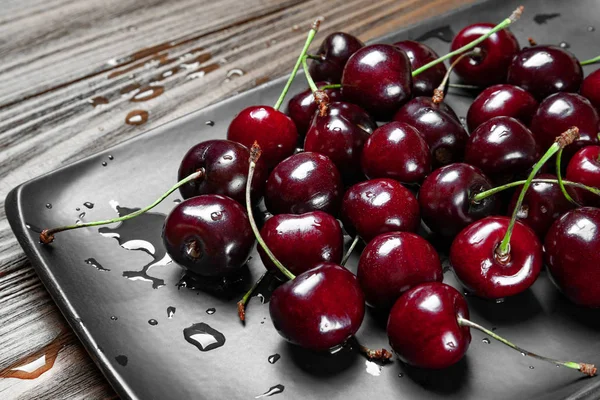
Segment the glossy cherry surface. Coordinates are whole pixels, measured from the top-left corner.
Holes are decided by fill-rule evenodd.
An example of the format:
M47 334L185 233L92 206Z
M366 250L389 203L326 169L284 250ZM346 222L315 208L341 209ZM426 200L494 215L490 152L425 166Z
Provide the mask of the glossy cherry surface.
M393 121L376 129L366 142L362 151L361 162L362 169L366 177L370 179L377 178L391 178L406 183L420 183L431 170L431 157L429 147L417 129L403 122Z
M364 297L356 278L350 271L336 264L324 263L299 275L294 279L278 287L273 293L269 305L270 315L274 326L282 337L290 342L310 350L325 351L342 344L357 332L362 322L365 310Z
M467 124L470 132L474 131L479 125L494 117L501 116L513 117L528 126L538 106L537 100L528 92L520 87L508 84L497 84L489 87L483 90L474 100L469 108L467 115Z
M296 126L299 135L302 140L306 134L314 117L317 110L317 105L312 92L309 88L297 94L289 100L287 110L287 115L292 119ZM339 101L341 100L341 93L340 89L326 89L324 90L328 97L330 102ZM316 82L317 87L321 87L330 83L322 80L321 82Z
M513 180L527 171L537 161L537 149L534 137L527 127L513 117L500 116L494 117L483 123L471 134L466 145L464 161L479 168L496 183L505 183Z
M434 281L441 282L443 278L442 266L436 250L431 244L421 237L413 233L407 232L390 232L378 236L369 242L361 255L357 272L357 277L368 304L374 307L386 309L391 308L399 297L409 289L421 283Z
M567 200L557 184L538 182L533 182L526 193L521 207L517 215L518 220L527 225L534 230L540 239L543 240L547 232L555 220L575 206ZM508 211L508 216L512 215L515 206L520 193L520 191L516 191L512 197ZM535 177L541 179L557 179L555 175L549 174L541 174ZM579 199L575 192L567 187L569 193L573 198Z
M234 118L229 126L227 134L227 139L238 142L250 148L256 140L262 149L262 156L268 168L272 168L285 158L293 154L298 140L298 134L294 122L285 114L269 106L252 106L244 109Z
M481 55L477 56L470 56L463 59L454 67L454 71L465 83L482 86L488 86L494 84L506 82L507 73L513 56L519 52L520 46L515 36L507 29L503 29L493 34L476 46L481 49ZM463 28L454 38L451 44L451 52L486 34L493 29L495 25L490 23L476 23ZM451 58L451 62L454 62L458 56Z
M248 148L236 142L225 140L207 140L192 147L183 158L178 171L178 181L201 169L205 174L199 179L193 180L180 187L180 193L184 199L205 194L218 194L230 197L245 205L245 192L248 173L248 161L250 154ZM251 188L251 195L253 203L260 201L263 195L265 183L268 173L264 160L259 159L256 165Z
M298 214L320 210L334 215L338 213L343 193L343 187L340 175L336 167L328 157L314 152L302 152L289 157L277 165L268 178L265 193L265 203L267 210L273 214L281 214L285 213Z
M341 262L343 254L343 235L340 223L332 216L319 210L298 215L292 214L279 214L267 219L260 232L263 239L271 251L282 264L295 275L301 274L323 262L328 262L337 264ZM258 246L258 252L265 267L272 272L280 272L263 250L261 246Z
M492 188L493 184L479 168L463 163L456 163L439 168L434 171L425 179L420 188L418 196L422 217L426 225L434 232L443 236L451 237L455 235L465 227L473 222L490 215L497 210L497 200L495 196L488 197L477 204L471 200L475 194Z
M236 201L228 197L217 195L202 195L185 200L176 206L167 216L163 229L163 242L168 253L173 260L185 268L201 276L212 277L229 275L239 270L247 261L255 241L245 209Z
M586 146L578 151L571 159L567 167L566 179L581 183L591 187L600 188L600 146ZM580 199L584 204L597 207L600 206L600 197L586 190L577 189L577 192Z
M445 75L447 70L444 63L440 63L413 77L412 82L412 94L414 97L423 96L432 96L434 91L441 83ZM409 40L405 40L392 44L405 52L409 59L412 71L416 70L426 64L439 58L438 54L428 46L420 42Z
M412 193L398 182L387 178L381 178L358 183L349 188L345 193L342 203L341 219L345 228L351 235L358 234L364 241L368 242L376 236L383 233L395 231L416 231L420 223L418 202Z
M578 92L583 79L583 72L580 64L574 55L558 46L549 45L547 46L536 46L524 48L512 59L508 74L508 83L521 87L529 92L540 101L552 94L559 92Z
M496 250L505 235L510 219L506 217L495 216L482 219L473 223L463 230L455 237L450 250L450 261L457 277L471 293L480 297L491 299L500 299L520 293L529 288L537 278L541 270L543 262L542 246L534 231L523 223L516 221L510 241L510 256L507 261L502 259L497 254Z
M600 250L600 208L585 207L569 211L553 224L546 237L544 245L546 263L555 283L566 296L575 304L588 307L600 307Z
M468 138L467 133L453 110L443 102L439 104L435 104L430 97L418 97L413 99L403 106L393 117L394 120L406 123L416 128L424 138L430 149L432 157L433 168L462 160L465 146Z
M580 94L588 99L596 109L598 112L600 109L600 68L587 76L583 81L581 85Z
M429 282L417 286L409 290L400 297L391 310L387 326L387 332L391 347L403 362L418 367L432 369L441 369L449 367L462 359L468 348L471 340L470 328L458 325L457 316L468 320L469 312L467 302L461 294L451 286L438 282Z
M321 44L316 54L321 59L312 59L309 68L310 76L315 80L329 81L333 83L340 83L344 67L350 56L364 46L364 43L354 36L343 32L336 32L327 36Z
M398 109L411 98L412 83L410 62L407 55L395 46L383 44L377 44L364 47L356 52L347 62L342 78L342 95L346 101L357 104L378 120L389 120Z

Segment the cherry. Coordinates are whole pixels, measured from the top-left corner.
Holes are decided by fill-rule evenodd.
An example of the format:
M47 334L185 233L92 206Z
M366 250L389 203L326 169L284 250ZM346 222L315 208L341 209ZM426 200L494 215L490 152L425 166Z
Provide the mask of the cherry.
M512 60L508 73L508 83L521 87L529 92L540 101L552 94L559 92L577 92L583 79L583 72L580 64L573 54L557 46L547 45L549 46L536 46L525 48L518 53Z
M600 188L600 146L587 146L580 149L570 160L567 169L566 178L571 181L578 182L591 187ZM596 206L600 206L600 197L588 192L576 191L585 205Z
M588 307L600 307L600 251L600 208L584 207L569 211L554 223L547 234L544 245L545 249L545 260L554 281L561 291L575 304Z
M517 39L507 28L494 33L485 40L477 45L481 50L482 55L476 56L472 56L460 61L454 68L455 73L466 83L475 85L484 86L505 82L510 64L513 57L520 49ZM486 23L476 23L463 28L454 38L451 44L451 52L486 34L494 28L494 24ZM452 63L457 58L456 56L451 59Z
M295 124L301 140L303 140L310 126L312 120L317 110L318 106L315 100L311 89L309 88L293 96L288 102L287 113ZM341 93L340 89L325 89L324 91L327 95L330 101L341 101ZM330 83L325 81L315 83L319 87L325 86Z
M322 263L280 286L273 292L269 305L270 316L274 326L281 336L290 342L309 350L324 351L333 348L342 344L352 337L358 330L362 322L365 310L364 297L356 278L350 271L336 264L328 263Z
M186 154L181 162L178 173L178 180L181 180L196 171L202 170L202 177L189 182L179 188L181 194L184 199L206 194L218 194L230 197L242 204L244 203L245 189L248 169L247 165L250 153L248 148L236 142L225 140L208 140L193 146ZM255 204L262 199L268 171L262 159L258 164L252 183L252 199Z
M349 188L346 192L342 202L341 219L346 230L351 234L355 233L368 242L376 236L383 233L395 231L416 231L420 223L418 202L412 193L398 182L392 179L382 178L358 183Z
M407 55L395 46L383 44L365 46L352 55L345 66L342 78L342 94L345 100L359 105L378 120L389 120L395 111L410 99L412 82L410 61Z
M339 264L342 258L343 248L343 235L339 222L329 214L319 211L315 211L298 215L290 214L280 214L267 219L260 232L265 242L275 256L294 274L300 274L324 262ZM280 272L260 246L258 252L265 267L270 271L279 273Z
M425 223L430 230L443 236L451 237L455 235L468 225L496 211L498 205L495 196L488 197L478 202L471 201L474 194L488 190L492 188L492 183L479 168L463 163L455 163L440 168L432 172L421 185L418 197L422 217Z
M470 328L459 324L457 317L469 319L469 311L467 303L462 295L454 288L440 282L427 282L414 287L403 294L394 305L391 310L387 326L387 332L391 346L403 362L418 367L436 369L446 368L461 360L467 350L471 340Z
M467 124L470 131L474 131L479 125L492 118L498 116L506 116L514 118L528 126L539 104L530 93L523 89L517 86L506 84L497 84L489 87L483 90L474 100L469 108L467 115Z
M321 44L309 67L309 72L315 80L327 81L338 84L341 80L344 67L351 56L361 48L364 47L364 43L354 36L350 34L342 32L334 32L326 37Z
M247 261L255 242L247 215L243 207L239 203L228 197L213 194L193 197L178 204L167 216L163 229L163 242L168 253L173 260L190 271L204 277L226 276L238 271Z
M378 128L367 140L363 148L361 160L362 169L366 177L370 179L377 178L391 178L406 183L420 183L431 170L431 159L429 147L417 129L405 123L394 121Z
M320 210L334 215L338 213L343 192L343 187L340 175L334 163L327 157L321 154L313 152L301 152L287 158L275 167L267 180L265 194L265 203L267 210L273 214L281 214L285 213L300 214Z
M517 175L527 170L535 163L537 156L536 142L532 134L527 127L513 117L499 116L492 118L478 126L470 135L465 150L465 162L478 167L494 181L501 183L513 180Z
M442 266L437 252L433 246L423 238L413 233L407 232L391 232L377 236L367 244L360 258L357 273L357 277L368 304L374 307L388 309L392 307L396 301L404 292L420 283L434 281L441 282L443 278Z
M580 94L588 99L596 109L597 111L600 110L600 68L587 76L582 82L580 90Z
M406 104L394 115L393 120L406 123L416 128L424 138L430 149L432 157L432 165L436 167L460 161L463 156L464 150L468 137L467 133L453 110L443 102L438 104L434 103L432 99L428 97L416 97Z
M414 97L423 96L432 96L434 89L438 87L442 81L446 72L446 68L443 63L439 63L422 73L413 78L412 83L412 94ZM409 59L413 71L426 64L437 59L439 57L435 51L428 46L422 43L410 40L405 40L392 44L396 47L405 52Z

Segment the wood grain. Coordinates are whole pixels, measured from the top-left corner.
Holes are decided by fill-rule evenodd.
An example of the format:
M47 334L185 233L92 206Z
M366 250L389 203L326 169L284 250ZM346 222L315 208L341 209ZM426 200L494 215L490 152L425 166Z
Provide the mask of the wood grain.
M107 148L165 122L278 77L289 71L305 38L306 32L315 16L324 16L320 37L337 30L349 31L366 41L468 3L472 0L384 0L376 2L364 0L249 0L242 3L236 0L207 1L187 0L107 0L100 2L77 0L9 0L3 2L0 18L0 167L0 245L0 370L16 366L28 356L41 351L60 334L60 350L53 367L34 380L0 378L0 399L115 398L113 392L69 329L20 248L7 223L3 202L9 190L27 180ZM147 112L148 120L140 125L125 124L126 118L134 109ZM151 92L158 95L150 100L144 96Z

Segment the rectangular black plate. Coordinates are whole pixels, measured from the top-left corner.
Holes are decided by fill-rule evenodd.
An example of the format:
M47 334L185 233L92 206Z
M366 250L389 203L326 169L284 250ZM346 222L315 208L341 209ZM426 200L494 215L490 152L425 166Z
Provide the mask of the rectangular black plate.
M173 121L114 148L21 185L8 195L6 207L11 226L41 279L67 320L116 391L124 398L156 399L177 398L254 398L279 385L279 399L360 399L374 395L382 399L577 399L600 398L600 380L581 378L580 374L524 357L496 343L485 344L482 335L474 331L472 344L464 361L446 371L419 371L402 365L398 360L382 369L353 353L343 351L333 356L314 355L283 342L268 320L268 308L255 297L250 304L245 328L237 320L235 303L240 293L226 298L201 291L177 287L183 271L174 264L153 267L146 272L154 278L164 280L165 286L154 290L148 276L134 273L134 279L125 279L124 271L140 271L145 265L158 264L164 254L160 234L164 216L174 204L174 194L155 213L118 228L122 241L130 240L129 247L138 248L140 243L131 240L146 240L155 248L137 251L122 248L116 239L100 235L97 228L63 233L50 248L39 245L36 234L26 226L50 227L76 221L82 211L87 221L114 217L113 201L126 208L145 206L175 182L179 160L191 145L210 138L224 138L229 121L240 109L253 104L273 104L282 86L282 79ZM576 308L564 300L544 274L531 290L499 304L468 298L473 318L529 349L560 358L600 363L599 312ZM598 33L587 29L599 22L600 8L597 1L532 0L526 2L526 14L512 29L523 46L530 35L541 43L569 43L571 51L584 60L598 53ZM380 41L389 43L408 38L420 38L441 54L447 52L452 33L471 23L483 21L497 22L509 15L520 1L488 1L389 35ZM205 323L225 335L224 346L203 353L184 339L183 329L197 323ZM370 347L387 346L384 323L369 310L358 336ZM447 98L458 114L464 116L471 98L467 93L455 92ZM253 280L264 270L256 254L249 264ZM100 271L84 261L92 258L111 271ZM303 79L296 80L292 93L306 86ZM267 359L276 353L282 357L272 365ZM173 318L167 318L167 307L177 308ZM446 281L456 285L451 273L446 273ZM91 210L84 206L85 201L96 204ZM154 326L147 323L151 318L159 323ZM213 314L206 313L209 308L217 309ZM204 124L214 120L214 127Z

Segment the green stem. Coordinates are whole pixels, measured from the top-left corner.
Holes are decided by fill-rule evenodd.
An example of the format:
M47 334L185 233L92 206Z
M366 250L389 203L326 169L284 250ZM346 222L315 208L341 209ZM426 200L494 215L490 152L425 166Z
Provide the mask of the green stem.
M459 57L457 57L447 70L441 82L436 89L434 89L432 100L434 104L440 104L443 100L445 96L445 86L448 81L452 71L456 65L466 57L470 56L481 55L481 49L476 47L476 48L469 52L461 54Z
M313 93L319 90L316 85L313 79L308 70L308 66L307 64L306 57L303 57L301 61L306 79L310 88Z
M285 85L283 90L274 106L274 109L278 110L281 106L285 98L296 75L301 63L304 58L306 53L318 30L320 24L320 20L318 19L313 22L313 23L309 32L303 48L289 77Z
M521 16L524 7L520 6L507 18L497 25L487 33L474 40L466 45L422 66L412 72L412 76L414 77L428 69L450 58L463 53L473 48L493 34L507 27Z
M589 59L581 62L579 63L583 66L600 62L600 55L595 57L591 59Z
M518 346L498 335L492 331L485 328L471 321L458 316L457 317L458 324L462 326L476 329L486 334L513 349L518 351L522 354L528 356L544 361L560 366L563 366L568 368L577 370L589 376L594 376L596 373L596 369L593 364L581 363L566 361L562 361L553 359L533 353Z
M338 89L342 87L342 85L340 84L329 84L327 85L322 86L318 89L321 90L334 89Z
M520 180L496 187L480 193L476 194L471 200L472 202L477 203L500 192L508 189L514 187L520 186L526 183L526 180ZM589 191L599 196L600 196L600 189L598 188L587 186L581 183L564 180L562 180L563 184L565 185L574 187ZM532 180L532 183L542 183L557 184L559 183L557 179L545 179L537 178Z
M570 196L570 195L567 191L564 185L564 182L562 178L561 165L561 161L563 150L564 149L560 149L557 154L556 157L556 173L559 186L561 191L566 199L577 207L581 206Z
M256 281L237 304L238 308L238 316L243 323L245 320L245 314L246 306L250 298L254 292L266 276L271 271L267 271L262 274L260 278Z
M483 87L472 85L465 84L449 83L449 87L462 89L475 90L482 90L483 88Z
M193 180L202 178L206 172L202 169L191 174L177 183L154 202L148 206L132 213L112 219L96 221L47 229L43 230L40 234L40 241L45 244L51 243L54 239L54 234L65 231L76 229L110 224L125 221L136 217L152 209L162 202L163 200L180 187Z
M348 250L341 261L340 265L343 266L345 265L350 256L357 244L360 238L358 235L356 235Z
M324 57L320 55L308 54L306 54L306 57L309 59L321 61L324 61Z

